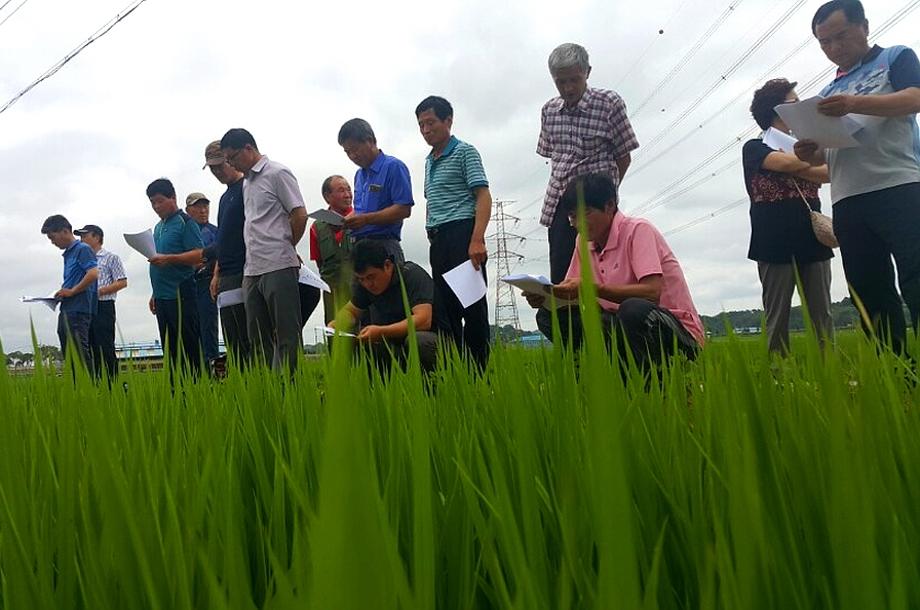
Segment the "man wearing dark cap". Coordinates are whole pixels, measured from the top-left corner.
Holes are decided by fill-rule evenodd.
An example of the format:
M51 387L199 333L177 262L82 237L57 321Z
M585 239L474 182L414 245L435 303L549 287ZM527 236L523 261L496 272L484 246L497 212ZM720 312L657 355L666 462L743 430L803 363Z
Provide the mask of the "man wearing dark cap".
M216 261L210 287L210 297L217 301L219 294L241 289L246 251L243 235L244 219L243 188L244 174L228 164L221 150L220 141L213 141L206 147L204 169L209 169L214 177L222 184L226 185L226 191L221 195L217 214ZM235 358L244 363L250 358L250 343L246 323L246 315L244 303L240 301L220 307L220 318L227 351L232 352Z
M96 256L99 273L97 281L97 310L92 319L89 335L89 342L95 374L101 377L103 368L111 379L118 373L118 366L115 351L116 304L116 293L127 287L127 277L120 257L103 248L104 232L98 225L89 224L73 232L92 249Z
M196 301L198 312L202 351L206 362L209 363L219 356L218 337L218 312L216 304L210 293L210 286L216 261L215 254L218 228L209 222L209 201L205 195L199 192L195 192L188 195L186 199L186 213L199 225L203 246L203 262L196 270L195 274L196 292Z
M55 293L54 297L60 300L60 310L57 329L62 353L66 354L68 345L72 341L76 354L89 369L93 365L89 347L89 330L93 314L96 309L96 281L98 276L97 261L90 247L75 239L70 222L63 215L53 215L46 219L41 229L42 234L46 235L51 243L63 251L64 270L62 288Z

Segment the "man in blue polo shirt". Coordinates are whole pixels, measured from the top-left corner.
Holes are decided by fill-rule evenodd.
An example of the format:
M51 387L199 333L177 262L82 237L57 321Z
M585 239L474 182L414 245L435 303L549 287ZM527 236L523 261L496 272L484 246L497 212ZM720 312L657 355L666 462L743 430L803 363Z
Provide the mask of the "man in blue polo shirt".
M892 348L899 353L905 345L906 328L901 297L907 304L915 331L920 323L920 135L915 115L920 111L920 63L914 51L901 45L885 48L868 45L868 22L859 0L834 0L821 6L813 17L812 30L827 58L839 67L835 80L822 91L818 111L828 116L869 115L858 119L864 127L855 135L862 145L852 148L819 150L815 142L803 140L796 144L795 153L801 159L813 165L829 164L834 227L840 246L845 274L852 291L863 303L880 338L891 341ZM900 296L895 285L895 269L891 257L896 262Z
M473 146L451 135L453 112L451 104L443 97L429 96L416 107L416 115L421 134L432 150L426 158L424 192L427 200L426 227L430 243L430 261L434 283L434 316L438 328L448 333L459 348L470 355L481 368L486 365L489 353L490 330L486 297L465 309L444 279L444 274L468 260L485 276L486 255L485 233L491 213L492 200L487 179L479 153Z
M146 193L154 211L160 218L153 231L157 254L149 259L151 284L153 293L149 304L151 312L156 315L161 343L172 367L176 366L182 356L187 358L192 371L196 373L200 370L201 358L198 315L194 274L195 267L201 263L203 246L199 225L177 207L175 187L168 179L162 178L154 181L147 187Z
M81 359L85 366L92 370L92 358L89 342L90 325L97 306L97 284L98 272L96 255L90 247L76 238L72 231L72 226L63 215L53 215L46 219L41 229L42 234L46 235L51 243L63 251L64 270L62 288L53 295L60 300L60 309L57 329L62 353L66 354L68 342L73 341L76 355Z
M359 167L354 179L354 213L346 218L345 225L355 243L364 239L378 239L398 264L406 261L400 242L403 220L409 217L414 204L408 167L400 160L385 154L378 148L375 134L367 121L356 117L343 124L338 135L338 141L349 158Z

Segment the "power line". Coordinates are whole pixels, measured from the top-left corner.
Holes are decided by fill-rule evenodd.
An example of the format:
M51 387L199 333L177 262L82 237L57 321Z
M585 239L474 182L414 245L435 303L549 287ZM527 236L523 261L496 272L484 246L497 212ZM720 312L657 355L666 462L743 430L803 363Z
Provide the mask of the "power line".
M671 69L663 79L653 87L651 91L645 99L637 105L633 112L633 116L637 116L662 90L687 65L704 45L718 30L733 13L737 7L744 0L733 0L728 6L684 55Z
M640 153L646 154L666 137L719 88L770 38L805 4L806 0L796 0L794 4L775 22L765 30L756 41L722 74L672 122L649 142L640 149ZM643 167L637 168L637 173L649 165L645 163Z
M94 42L106 34L147 0L136 0L127 7L94 33L86 40L60 60L34 81L8 101L4 106L0 107L0 115L35 87L55 74L87 47Z
M664 236L670 236L678 233L708 221L725 213L749 201L747 198L741 198L712 212L663 233Z
M23 0L20 4L13 9L7 16L0 21L0 27L4 24L18 12L29 0ZM1 8L0 6L0 12L8 3L12 0L8 0Z
M813 40L813 36L809 35L787 55L767 70L731 100L695 127L691 129L675 142L662 151L654 158L636 168L633 173L639 173L685 142L695 136L697 132L720 116L736 103L746 96L750 96L752 91L761 85L765 79L775 75L778 70L795 56L807 47ZM891 15L869 38L873 42L899 23L911 12L920 6L920 0L913 0ZM831 67L822 71L800 87L803 92L824 81L835 69Z
M665 205L705 183L737 165L742 161L739 159L735 159L727 164L702 177L695 182L685 187L680 190L670 194L657 201L653 199L648 201L636 208L630 211L631 214L647 213Z
M658 35L654 38L650 42L640 54L637 59L631 62L631 66L627 72L616 82L614 89L618 91L622 83L624 83L643 62L644 59L659 40L661 35L668 31L670 26L674 20L687 4L689 0L683 0L676 10L668 20L663 28L659 30Z

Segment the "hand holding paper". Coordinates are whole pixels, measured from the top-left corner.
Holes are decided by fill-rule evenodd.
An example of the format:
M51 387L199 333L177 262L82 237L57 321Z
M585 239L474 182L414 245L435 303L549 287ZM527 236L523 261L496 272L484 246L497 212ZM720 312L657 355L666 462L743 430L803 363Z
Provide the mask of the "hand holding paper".
M774 150L785 152L790 154L794 154L794 149L797 139L772 127L765 131L763 139L763 143Z
M553 283L543 275L537 276L529 274L517 274L513 275L505 276L499 279L518 288L527 293L547 296L542 306L545 309L552 310L564 306L572 305L577 303L577 299L568 299L555 297L553 293Z
M477 271L470 260L467 261L443 274L445 281L457 297L463 307L466 309L486 296L487 286L481 271Z
M332 210L326 209L321 209L309 214L308 216L313 219L330 225L339 227L344 225L345 221L345 217Z
M123 234L127 244L141 254L148 260L156 256L157 254L154 238L152 233L149 229L143 232L132 234Z
M861 125L850 116L829 116L819 111L819 105L824 98L817 96L799 102L776 105L775 110L797 138L803 140L812 140L818 143L820 148L846 148L855 147L861 145L853 135L861 129Z
M331 289L327 283L320 278L320 276L315 273L304 265L300 266L298 281L299 283L314 287L331 294Z
M53 311L55 311L60 300L53 295L46 297L36 297L24 296L20 298L20 301L24 303L39 303L43 304Z

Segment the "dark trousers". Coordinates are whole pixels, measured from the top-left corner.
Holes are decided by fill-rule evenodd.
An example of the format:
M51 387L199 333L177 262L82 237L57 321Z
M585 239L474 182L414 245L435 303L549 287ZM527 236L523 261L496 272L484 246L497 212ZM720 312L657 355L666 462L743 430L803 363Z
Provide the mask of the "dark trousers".
M920 183L912 183L842 199L833 206L834 231L840 244L844 271L852 293L861 300L879 336L885 339L890 338L893 349L897 352L903 350L906 338L906 325L901 297L908 306L913 326L917 330L920 313ZM897 282L900 287L900 296L896 287L893 258L897 268Z
M71 343L76 358L79 358L92 374L93 368L93 361L90 349L89 338L92 314L61 311L58 317L57 331L60 343L62 354L66 357L68 347ZM42 356L37 353L38 358Z
M92 318L89 336L94 371L97 376L101 376L104 369L110 379L115 377L118 372L118 365L115 350L115 340L116 314L115 301L98 301L97 313Z
M193 373L200 371L201 360L200 335L194 278L189 278L180 284L178 299L155 299L156 315L161 343L171 369L177 367L185 359Z
M639 298L630 298L621 303L616 313L601 311L601 321L608 344L615 338L620 355L624 362L629 352L642 369L648 369L651 364L660 364L664 358L681 353L689 359L694 359L700 347L697 341L671 312L647 300ZM539 309L536 318L538 327L545 336L554 342L560 339L565 346L571 344L575 350L579 349L583 340L583 327L578 306L558 308L558 314L561 337L554 338L552 332L552 314L546 309Z
M408 360L410 346L408 338L402 339L389 339L371 344L364 349L368 350L371 362L382 372L388 372L394 362L404 368ZM416 331L421 368L424 372L430 372L435 368L437 360L438 337L436 333L428 331Z
M428 230L430 245L430 261L434 283L433 317L435 327L441 332L451 338L461 353L467 353L483 369L488 361L490 349L490 331L487 301L485 297L465 309L444 279L444 274L469 259L468 250L474 227L474 219L469 219L445 223ZM486 275L485 263L480 268L485 279Z
M210 294L210 276L196 277L196 301L198 312L201 347L205 361L209 362L219 356L218 335L218 311L217 306Z
M241 364L247 363L251 355L251 347L247 327L245 304L240 303L220 308L220 318L225 344L228 352L232 352L235 359ZM218 293L241 288L243 276L239 275L219 276Z
M300 283L298 283L298 287L300 299L301 331L304 328L308 320L320 302L323 293L320 289Z
M564 280L572 259L575 248L577 233L576 229L570 225L567 215L561 208L557 207L551 224L548 230L549 253L550 259L550 279L554 285Z

